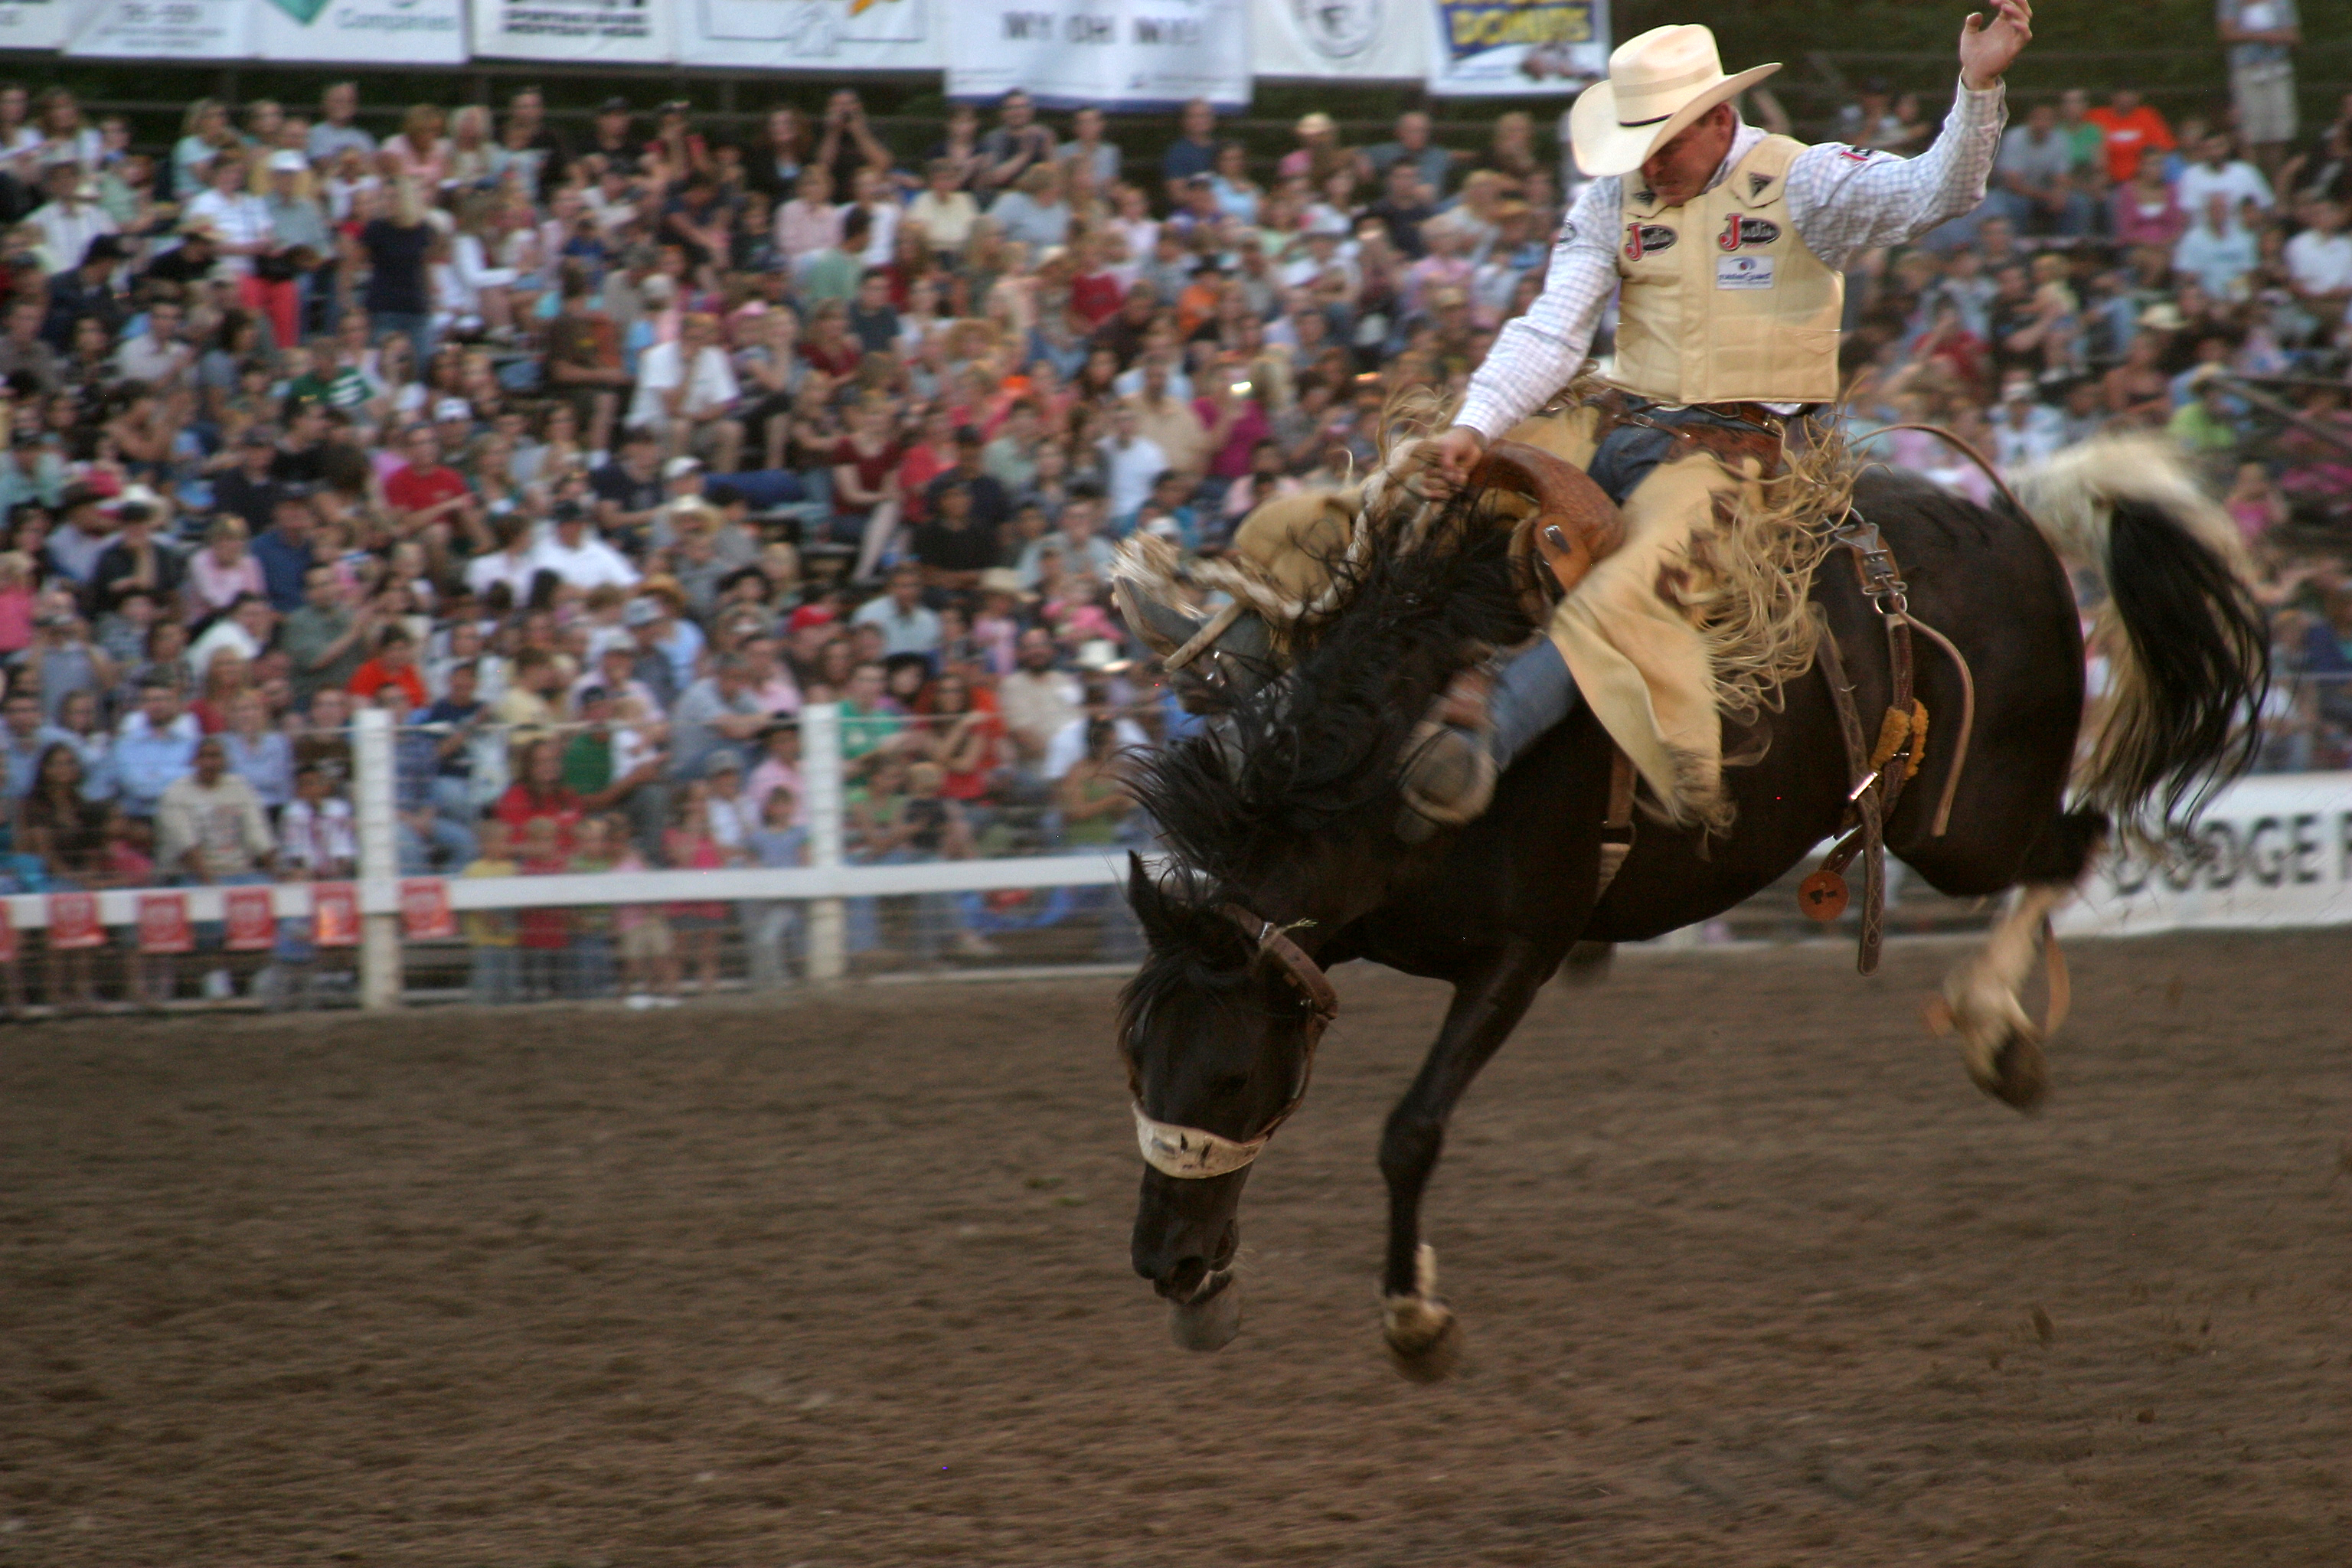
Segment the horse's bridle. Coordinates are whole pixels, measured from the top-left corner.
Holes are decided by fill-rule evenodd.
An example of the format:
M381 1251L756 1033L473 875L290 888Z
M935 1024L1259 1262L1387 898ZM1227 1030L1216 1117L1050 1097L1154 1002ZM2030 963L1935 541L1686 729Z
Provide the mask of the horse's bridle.
M1157 1121L1147 1115L1139 1098L1133 1106L1139 1142L1144 1161L1152 1168L1176 1179L1204 1180L1231 1173L1251 1164L1283 1123L1300 1107L1308 1088L1318 1044L1339 1007L1336 992L1323 969L1288 937L1285 929L1230 902L1221 911L1252 939L1259 954L1274 962L1309 1004L1310 1010L1297 1089L1255 1136L1240 1142L1201 1129Z

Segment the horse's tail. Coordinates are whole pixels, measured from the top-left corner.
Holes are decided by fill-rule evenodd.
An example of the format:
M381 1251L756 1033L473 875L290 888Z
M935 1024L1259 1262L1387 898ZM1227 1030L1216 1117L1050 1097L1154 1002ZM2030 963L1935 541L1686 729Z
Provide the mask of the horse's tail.
M2267 636L2248 584L2246 554L2231 519L2201 490L2178 448L2158 437L2104 437L2067 450L2023 476L2017 489L2041 531L2062 553L2102 572L2108 589L2096 636L2109 656L2113 677L2106 710L2075 782L2086 804L2108 811L2126 827L2158 835L2195 815L2221 785L2249 764L2259 739L2256 721L2269 682Z

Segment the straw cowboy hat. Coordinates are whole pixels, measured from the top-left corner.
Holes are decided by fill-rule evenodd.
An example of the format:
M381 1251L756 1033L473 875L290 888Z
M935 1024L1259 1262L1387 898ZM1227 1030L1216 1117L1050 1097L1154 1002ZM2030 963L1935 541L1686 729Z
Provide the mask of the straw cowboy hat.
M1574 103L1570 116L1570 140L1577 163L1583 174L1596 178L1635 172L1652 153L1712 109L1780 68L1775 62L1726 77L1712 30L1697 24L1654 27L1620 45L1611 55L1609 78L1587 89Z

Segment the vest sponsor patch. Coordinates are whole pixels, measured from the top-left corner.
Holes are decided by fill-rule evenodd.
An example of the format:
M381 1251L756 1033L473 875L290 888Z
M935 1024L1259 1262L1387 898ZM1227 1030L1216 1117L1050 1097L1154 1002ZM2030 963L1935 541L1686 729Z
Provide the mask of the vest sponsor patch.
M1638 260L1648 255L1662 252L1674 247L1678 237L1675 229L1668 226L1655 224L1630 223L1626 226L1626 237L1622 250L1628 259Z
M1779 240L1781 232L1779 225L1769 220L1735 214L1727 218L1725 227L1717 239L1719 247L1726 251L1736 251L1743 247L1768 245Z
M1773 288L1775 262L1773 257L1727 256L1718 258L1716 264L1716 289L1764 289Z

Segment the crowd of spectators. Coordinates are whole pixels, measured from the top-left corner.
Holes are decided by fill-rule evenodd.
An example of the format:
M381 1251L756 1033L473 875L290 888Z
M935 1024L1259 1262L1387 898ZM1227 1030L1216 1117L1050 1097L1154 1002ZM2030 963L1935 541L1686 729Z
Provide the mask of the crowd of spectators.
M1443 145L1416 111L1363 147L1311 112L1279 158L1255 156L1194 103L1164 152L1130 156L1094 110L1048 122L1021 94L886 142L851 91L769 112L740 141L704 128L688 104L609 100L572 137L528 89L499 111L415 105L379 141L343 82L315 110L197 101L169 148L140 148L121 121L87 126L70 93L0 88L0 634L11 889L349 876L352 714L372 704L397 717L397 858L409 875L795 865L805 856L796 717L806 702L841 703L852 858L882 862L1142 841L1116 759L1188 723L1125 638L1106 589L1115 543L1140 531L1213 552L1259 500L1362 471L1389 393L1410 384L1460 391L1503 322L1536 294L1570 180L1548 124L1502 112L1471 148ZM1932 441L1871 430L1911 419L1943 424L2012 467L2105 427L2162 428L2204 460L2261 557L2288 662L2318 679L2274 719L2280 764L2344 762L2352 609L2340 549L2352 522L2346 310L2352 295L2352 105L2308 142L2244 150L2226 113L2173 122L2127 91L2015 103L1990 200L1912 248L1864 257L1850 279L1847 421L1866 448L1979 495L1984 479ZM476 990L486 998L614 990L654 1002L716 977L719 932L739 930L755 982L783 980L795 923L789 907L717 903L468 915ZM938 896L889 922L853 907L852 950L979 956L991 950L992 906ZM1846 138L1909 153L1933 137L1933 100L1871 89L1840 118ZM53 999L89 995L87 973L51 975Z

